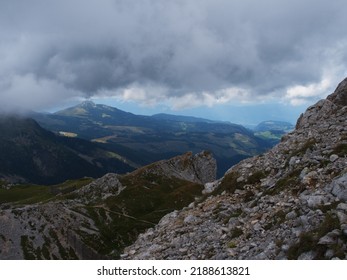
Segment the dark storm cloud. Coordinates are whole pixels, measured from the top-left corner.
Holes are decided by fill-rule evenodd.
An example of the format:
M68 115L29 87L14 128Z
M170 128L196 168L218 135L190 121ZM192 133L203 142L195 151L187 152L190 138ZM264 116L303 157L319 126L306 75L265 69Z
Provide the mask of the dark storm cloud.
M22 105L33 108L45 107L67 98L96 96L101 94L116 95L120 98L154 102L169 99L179 107L197 104L227 102L239 96L246 100L267 96L276 96L294 103L317 96L346 75L347 34L344 30L347 20L344 14L345 0L324 1L308 0L277 1L273 0L256 1L246 0L233 1L225 0L175 0L171 1L149 0L103 0L93 1L71 0L67 1L39 0L22 1L18 0L0 0L0 99L3 106Z

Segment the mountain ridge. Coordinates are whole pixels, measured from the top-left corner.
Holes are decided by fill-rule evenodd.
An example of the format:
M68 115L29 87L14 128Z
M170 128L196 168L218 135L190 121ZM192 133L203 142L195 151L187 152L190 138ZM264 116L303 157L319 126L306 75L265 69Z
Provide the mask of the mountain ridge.
M253 132L240 125L224 122L205 121L204 119L181 116L164 115L144 116L132 114L109 106L86 102L49 115L39 115L33 116L43 127L55 132L75 136L98 143L105 148L115 152L138 166L142 166L191 151L195 153L205 150L212 152L217 161L218 167L218 177L222 176L229 167L243 159L263 152L272 146L272 142L255 136Z
M281 121L264 121L260 123L255 127L253 129L255 133L254 134L258 137L265 139L274 145L280 142L281 138L287 133L292 131L295 127L295 126L290 123Z
M133 168L123 161L120 157L89 142L81 139L72 139L58 136L53 133L42 128L37 122L32 119L20 116L7 115L0 117L0 159L1 163L0 170L0 177L11 183L25 182L45 184L52 184L64 181L68 179L79 178L86 176L95 177L99 177L108 172L113 171L123 173L133 170Z
M181 115L176 115L163 113L159 113L157 114L152 115L149 117L156 119L169 120L181 122L197 122L216 123L229 123L231 122L212 120L198 117Z
M267 120L268 121L263 121L258 124L253 130L256 131L261 131L276 130L284 132L289 132L293 130L294 129L294 125L288 122L281 121Z

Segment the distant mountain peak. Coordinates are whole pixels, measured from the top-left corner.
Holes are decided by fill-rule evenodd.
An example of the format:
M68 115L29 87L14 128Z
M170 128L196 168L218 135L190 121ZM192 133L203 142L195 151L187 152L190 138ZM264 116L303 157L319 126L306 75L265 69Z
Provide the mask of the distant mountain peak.
M291 123L283 121L268 120L260 123L254 128L254 131L261 131L276 130L286 132L292 131L294 129L294 125L291 124Z
M87 100L85 101L84 101L79 105L78 106L89 108L91 107L95 107L98 105L96 104L92 101L88 100Z
M127 112L126 112L114 107L102 104L97 104L92 101L88 100L86 100L79 104L75 105L75 106L64 109L57 112L54 114L61 115L76 115L74 116L86 115L89 113L97 111L101 112L104 111L111 111L119 113L130 114L132 114Z
M121 111L115 108L106 105L98 104L94 103L93 101L87 100L81 103L74 106L59 111L54 114L57 115L67 116L82 117L87 117L91 115L89 114L101 113L102 115L102 111L114 111L121 112Z

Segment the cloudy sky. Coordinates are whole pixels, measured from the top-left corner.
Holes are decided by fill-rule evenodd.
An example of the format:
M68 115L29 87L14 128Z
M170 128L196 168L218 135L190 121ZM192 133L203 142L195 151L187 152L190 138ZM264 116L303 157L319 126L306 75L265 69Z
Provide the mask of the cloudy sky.
M107 103L136 112L147 113L163 111L181 114L186 113L239 122L248 115L264 113L262 118L295 119L299 111L330 93L347 74L347 33L346 0L319 1L315 0L166 0L0 0L0 109L7 110L20 107L33 110L49 110L86 99ZM235 119L241 110L245 115Z

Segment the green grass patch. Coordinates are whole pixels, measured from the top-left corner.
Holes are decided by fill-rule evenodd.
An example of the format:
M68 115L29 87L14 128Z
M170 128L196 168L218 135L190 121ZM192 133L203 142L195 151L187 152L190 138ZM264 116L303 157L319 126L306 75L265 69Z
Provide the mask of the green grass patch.
M82 178L74 180L68 180L63 183L56 185L50 186L50 189L52 193L61 195L61 198L58 199L73 199L78 198L78 195L73 192L89 184L94 180L93 178L85 177L86 178Z
M149 174L144 174L141 176L125 176L120 179L121 183L128 187L121 192L119 196L115 197L112 197L106 201L107 206L112 209L113 205L120 205L127 208L129 214L138 217L146 217L149 213L153 212L151 216L156 220L163 215L159 214L157 218L154 218L155 214L159 211L167 210L167 212L184 207L194 200L195 197L200 195L203 188L201 184L194 183L176 178L169 178L164 176L151 173Z
M318 210L319 209L324 213L326 213L334 209L336 209L337 205L341 202L338 201L333 202L331 203L318 206Z
M0 189L0 203L8 203L27 204L31 204L40 202L51 198L54 196L50 192L49 188L47 186L31 185L18 185L8 189Z
M273 216L271 220L266 224L265 224L264 228L265 230L269 230L275 226L280 226L285 220L286 213L282 210L278 210Z
M240 228L234 228L231 232L231 238L233 238L231 239L236 238L242 235L243 234L243 230Z
M227 191L233 193L238 189L244 189L245 184L256 184L260 183L262 179L268 176L268 173L261 170L257 170L259 171L256 171L251 175L243 181L239 181L238 183L237 179L241 176L238 172L233 171L224 176L220 184L217 189L213 194L222 193L220 192ZM252 194L248 193L247 195L249 196Z
M32 243L27 235L22 235L21 238L21 245L24 257L24 259L30 260L34 260L37 259L35 251Z
M0 188L0 203L14 203L19 205L23 205L32 204L43 202L55 198L58 194L62 195L61 199L65 199L69 198L69 194L74 191L90 183L94 179L88 178L83 178L76 180L69 180L61 184L48 186L42 185L18 185L14 186L9 189L4 189Z
M276 184L273 188L265 190L264 193L266 195L276 195L283 191L287 189L290 189L293 193L293 190L297 190L299 187L299 176L301 172L301 169L296 169L291 172L282 178L278 180Z
M243 182L238 182L237 180L240 176L241 175L237 172L231 171L233 172L231 172L224 176L218 188L218 193L220 193L224 191L229 191L227 192L233 193L238 189L243 189L246 182L242 181Z
M347 144L345 143L341 143L334 147L333 152L330 154L337 154L339 156L346 156L347 154Z
M261 179L263 179L268 176L269 172L266 172L262 170L257 170L259 171L254 172L252 175L247 178L247 183L250 184L256 184L261 182Z
M289 158L293 157L294 156L301 156L305 154L308 149L313 150L317 142L314 138L310 138L305 142L304 143L298 150L296 150L290 154Z
M237 244L236 243L231 241L232 242L230 242L227 244L228 248L232 248L230 249L235 248L237 247Z

